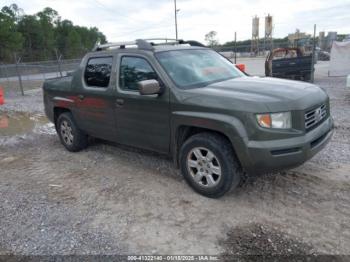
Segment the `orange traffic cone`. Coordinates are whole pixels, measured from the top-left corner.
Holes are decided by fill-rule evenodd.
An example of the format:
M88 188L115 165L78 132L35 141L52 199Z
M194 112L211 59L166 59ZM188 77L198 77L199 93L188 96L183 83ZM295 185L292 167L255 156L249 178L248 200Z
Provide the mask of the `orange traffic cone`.
M236 66L240 71L245 72L245 64L236 64Z
M5 102L3 89L2 89L0 85L0 105L3 105Z

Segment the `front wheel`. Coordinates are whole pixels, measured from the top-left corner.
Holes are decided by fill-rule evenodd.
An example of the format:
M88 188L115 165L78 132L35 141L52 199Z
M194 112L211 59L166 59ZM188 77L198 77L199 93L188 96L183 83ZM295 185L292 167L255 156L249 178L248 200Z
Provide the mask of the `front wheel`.
M239 165L229 141L222 136L214 133L200 133L189 138L183 145L180 152L180 160L181 170L187 183L198 193L207 197L214 198L218 198L222 196L232 188L236 188L240 183L242 177Z
M75 123L72 114L67 112L68 113L62 113L58 118L56 124L56 128L61 142L65 147L68 151L75 152L79 151L87 147L88 143L88 139L87 135L80 130Z

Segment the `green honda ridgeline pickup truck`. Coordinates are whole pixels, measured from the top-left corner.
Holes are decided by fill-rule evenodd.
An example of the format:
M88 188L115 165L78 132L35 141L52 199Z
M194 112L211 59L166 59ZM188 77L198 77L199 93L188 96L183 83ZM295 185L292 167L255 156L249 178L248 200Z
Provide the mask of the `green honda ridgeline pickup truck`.
M194 41L178 41L157 43L153 40L137 40L132 42L98 45L83 58L79 68L71 76L48 80L43 84L45 109L48 118L54 123L61 142L70 151L74 152L87 148L89 136L95 137L135 147L147 149L170 155L188 183L196 192L208 197L217 198L223 195L231 188L236 188L240 183L243 174L275 171L300 165L320 151L331 138L333 131L333 121L330 115L329 97L321 88L308 83L270 78L250 77L240 71L229 61L216 52Z

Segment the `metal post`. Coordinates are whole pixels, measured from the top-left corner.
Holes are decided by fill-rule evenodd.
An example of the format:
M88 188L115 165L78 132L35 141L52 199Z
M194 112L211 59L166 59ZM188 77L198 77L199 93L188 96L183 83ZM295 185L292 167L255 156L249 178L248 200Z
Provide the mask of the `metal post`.
M271 53L274 48L273 36L271 34L271 38L270 49Z
M236 46L237 42L237 35L235 31L234 38L234 60L236 65L237 63L237 44Z
M24 77L26 77L27 82L30 78L29 74L27 73L28 71L27 65L25 64L23 64L24 68L24 70L20 71L23 73L23 71L25 72L24 75ZM31 67L30 65L29 67Z
M178 34L177 19L177 12L178 14L177 4L176 0L174 0L175 10L175 26L176 36L176 40L178 40Z
M5 66L4 69L5 74L7 81L9 89L10 87L10 83L9 76L7 68L7 66Z
M46 78L45 67L44 70L42 70L42 66L40 66L41 69L43 73L43 79L45 82Z
M314 68L315 62L315 57L316 41L316 24L314 24L314 30L313 43L312 58L311 71L311 75L310 79L311 83L314 83L314 74L315 66Z
M20 87L21 92L22 96L24 96L24 92L23 87L22 79L19 68L19 64L21 61L21 57L17 58L17 54L15 52L14 56L16 64L16 72L18 76Z
M5 78L4 75L6 75L2 73L3 69L3 63L0 63L0 79Z
M63 76L61 66L61 61L62 55L60 55L59 56L58 51L59 50L55 49L56 56L58 67L59 72L61 77Z

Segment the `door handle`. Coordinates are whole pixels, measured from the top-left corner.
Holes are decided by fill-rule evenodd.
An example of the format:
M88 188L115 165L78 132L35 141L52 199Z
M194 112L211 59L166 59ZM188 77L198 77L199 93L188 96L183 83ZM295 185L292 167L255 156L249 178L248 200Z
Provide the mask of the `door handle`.
M118 107L122 107L124 104L124 100L122 99L116 99L116 106Z
M84 100L85 96L83 95L78 95L78 99L80 100Z

